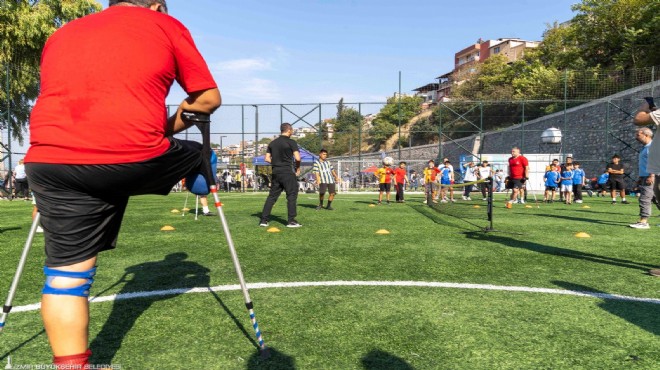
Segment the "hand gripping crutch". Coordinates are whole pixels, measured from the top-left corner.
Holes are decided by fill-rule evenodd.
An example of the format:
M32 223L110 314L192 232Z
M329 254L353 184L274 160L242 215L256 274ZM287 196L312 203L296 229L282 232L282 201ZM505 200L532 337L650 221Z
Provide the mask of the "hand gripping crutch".
M11 284L7 299L3 307L3 311L0 320L0 332L2 332L6 322L7 317L12 308L13 301L27 258L31 246L39 224L40 218L40 214L36 213L31 226L29 234L24 246L19 262L18 266Z
M219 199L217 186L210 162L211 155L210 138L210 115L183 111L182 118L187 121L195 123L202 133L203 144L202 153L203 162L202 167L202 173L213 195L216 209L222 224L235 270L238 277L241 289L243 293L246 307L248 310L251 322L255 332L260 350L262 360L270 357L269 351L265 344L257 322L252 303L242 271L227 222L222 208L222 204Z

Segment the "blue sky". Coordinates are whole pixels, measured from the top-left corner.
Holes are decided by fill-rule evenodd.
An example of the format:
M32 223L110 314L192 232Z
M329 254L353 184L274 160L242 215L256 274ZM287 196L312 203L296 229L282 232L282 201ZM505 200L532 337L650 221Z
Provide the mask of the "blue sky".
M570 6L578 0L541 1L537 0L489 0L408 2L385 0L285 0L267 1L245 0L168 0L169 13L188 27L214 74L227 104L293 103L335 103L342 97L348 102L381 102L398 90L398 71L402 72L402 91L406 92L430 82L436 77L453 69L453 54L481 38L517 37L530 40L540 40L546 25L555 21L563 22L573 17ZM174 89L168 103L177 104L183 96L180 89ZM107 8L107 0L102 3Z

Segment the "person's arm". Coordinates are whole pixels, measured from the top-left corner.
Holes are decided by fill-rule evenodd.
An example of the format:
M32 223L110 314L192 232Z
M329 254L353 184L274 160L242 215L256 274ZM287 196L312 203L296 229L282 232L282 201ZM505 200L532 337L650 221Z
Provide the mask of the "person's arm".
M332 174L334 177L337 184L341 183L341 179L340 178L334 169L332 169Z
M166 136L171 136L186 129L192 125L192 123L184 122L181 117L181 113L184 111L199 112L197 113L212 114L221 105L222 101L219 89L215 88L190 93L188 97L182 101L175 114L168 118Z
M295 162L296 174L298 177L300 174L301 157L299 151L297 150L296 149L293 153L294 158Z
M639 110L635 116L633 122L637 126L647 126L653 124L658 124L658 120L660 117L657 113L652 113L652 112L647 101L644 101ZM656 119L654 121L654 117L651 115L655 115Z

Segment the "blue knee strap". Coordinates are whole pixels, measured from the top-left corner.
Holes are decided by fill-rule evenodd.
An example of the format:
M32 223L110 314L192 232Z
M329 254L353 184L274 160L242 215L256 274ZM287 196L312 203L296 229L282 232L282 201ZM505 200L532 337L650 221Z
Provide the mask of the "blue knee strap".
M79 272L65 271L53 269L44 266L43 270L46 277L46 281L41 294L67 295L84 297L88 297L90 293L90 289L94 281L93 277L95 276L96 271L96 267L86 271ZM77 279L86 279L86 282L77 287L69 288L55 288L50 285L52 281L55 277L61 277Z

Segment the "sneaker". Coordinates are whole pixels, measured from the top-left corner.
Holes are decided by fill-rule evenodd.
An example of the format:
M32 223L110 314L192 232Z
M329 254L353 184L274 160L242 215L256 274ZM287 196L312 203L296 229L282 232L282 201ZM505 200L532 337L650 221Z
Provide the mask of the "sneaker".
M286 226L286 227L291 228L298 228L303 226L295 220L291 220Z
M612 201L611 203L612 205L616 205L617 202L616 201Z
M639 229L649 229L650 227L648 223L639 222L637 223L628 225L632 228Z
M448 201L446 199L442 199L441 202L442 203L447 203Z
M315 208L317 211L322 209L323 207L320 205Z
M390 205L390 201L388 201L385 203L389 206Z
M453 198L449 200L452 202L453 204L455 201Z
M522 200L519 200L520 205L521 204L525 204L525 200L524 199L520 199Z
M462 196L462 200L467 200L467 197L466 196Z
M488 199L486 198L481 199L484 201L485 201Z
M269 223L267 220L261 220L259 226L262 227L268 227Z
M469 201L473 200L469 197L468 196L465 200Z
M329 210L334 210L334 208L330 206L327 206L326 209Z
M38 226L36 230L37 233L43 233L44 231L42 227L40 226Z
M206 213L201 214L204 216L215 216L215 214L210 212L206 212Z
M427 204L427 200L425 200L424 199L423 204Z
M624 200L620 203L625 204L631 204L626 200Z
M584 203L583 202L582 200L576 200L575 203L580 204Z

